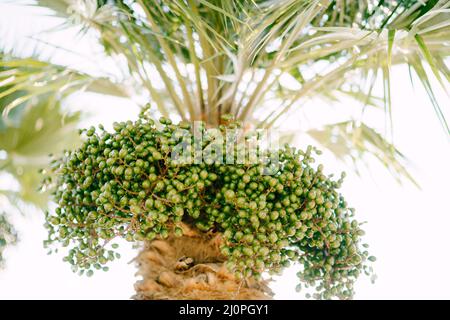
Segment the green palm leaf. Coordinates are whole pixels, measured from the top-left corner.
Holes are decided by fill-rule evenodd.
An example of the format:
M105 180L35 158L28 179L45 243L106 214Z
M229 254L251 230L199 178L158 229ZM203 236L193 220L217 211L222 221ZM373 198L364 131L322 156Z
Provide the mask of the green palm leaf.
M0 99L6 98L1 106L3 120L7 122L9 113L14 109L33 99L43 96L51 96L58 93L61 97L66 97L72 93L85 90L110 95L122 97L127 97L128 93L120 86L114 83L107 78L98 78L61 66L39 60L35 58L19 59L7 54L0 54Z

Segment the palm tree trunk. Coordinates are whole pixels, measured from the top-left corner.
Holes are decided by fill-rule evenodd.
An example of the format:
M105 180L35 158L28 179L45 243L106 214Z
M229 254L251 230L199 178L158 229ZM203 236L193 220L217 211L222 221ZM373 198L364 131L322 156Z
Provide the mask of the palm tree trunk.
M171 236L164 240L159 239L144 243L145 246L136 259L139 269L137 274L143 277L135 285L136 295L132 298L140 300L180 300L184 299L203 300L228 300L237 299L241 300L272 299L273 293L267 285L267 281L257 281L252 278L244 280L239 280L231 273L227 269L224 264L225 259L219 250L221 239L219 234L206 234L190 229L185 228L185 234L181 237Z

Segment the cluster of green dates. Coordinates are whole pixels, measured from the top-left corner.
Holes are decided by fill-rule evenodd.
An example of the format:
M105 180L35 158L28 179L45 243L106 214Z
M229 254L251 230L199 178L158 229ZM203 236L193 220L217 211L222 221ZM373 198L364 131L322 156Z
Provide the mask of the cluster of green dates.
M65 260L72 264L75 271L92 275L94 269L107 269L106 263L119 257L113 239L119 236L129 241L139 241L183 235L182 224L187 224L205 232L219 233L224 241L220 251L227 258L226 266L239 277L260 277L264 272L279 273L292 262L301 264L298 276L305 287L316 289L313 297L323 299L336 298L347 299L353 296L353 285L360 272L372 272L368 262L375 260L366 250L367 245L359 242L363 233L358 222L353 219L354 213L337 190L343 179L334 180L325 174L321 165L315 166L312 154L320 152L309 146L305 152L286 145L278 150L256 149L263 160L226 162L223 158L229 147L223 146L223 154L210 153L201 161L185 162L173 156L174 150L184 143L183 147L192 155L215 141L204 125L198 126L203 139L199 142L184 133L192 131L191 124L186 122L174 124L168 119L162 118L156 123L143 111L138 120L114 123L114 132L108 132L101 127L81 131L85 141L79 149L65 152L63 158L53 161L51 174L46 183L53 187L55 201L58 206L53 213L47 213L46 226L49 230L49 238L44 242L47 246L58 243L69 250ZM241 127L238 122L230 121L216 129L222 132ZM239 156L241 142L234 145L235 161Z

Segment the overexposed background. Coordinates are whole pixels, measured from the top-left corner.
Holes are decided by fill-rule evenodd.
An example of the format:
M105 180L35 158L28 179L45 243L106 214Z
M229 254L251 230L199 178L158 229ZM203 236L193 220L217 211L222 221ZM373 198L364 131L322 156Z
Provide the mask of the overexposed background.
M329 173L339 173L345 169L348 174L342 191L349 203L356 209L358 220L367 221L365 241L371 245L370 252L379 259L374 265L378 280L372 285L367 277L361 276L356 289L356 299L449 299L450 271L450 141L436 117L426 94L416 78L416 88L411 87L407 68L402 66L393 68L392 77L394 136L396 145L410 160L410 170L420 185L421 190L407 182L400 186L376 161L369 161L371 171L363 171L361 177L356 176L349 168L335 161L333 157L325 153L320 159ZM62 254L47 256L41 241L46 237L43 214L30 209L26 216L15 216L13 221L19 232L20 242L6 251L6 269L0 271L0 299L128 299L133 293L135 266L128 263L136 254L128 243L122 246L122 259L111 264L109 273L98 272L91 278L81 277L71 272L69 264L62 262ZM112 60L100 58L103 54L90 33L81 38L73 28L47 34L41 32L57 25L62 21L44 15L49 13L43 9L18 7L0 0L0 47L18 47L20 52L40 52L44 57L53 55L53 62L77 67L92 73L106 70L114 75L119 69ZM99 95L80 94L69 99L66 104L70 110L87 110L90 114L81 125L87 125L136 118L138 110L135 102L123 99L106 99ZM303 130L325 118L329 121L340 121L339 114L357 102L349 101L346 106L326 106L316 101L301 110L308 115L308 121L300 120L300 113L293 113L285 123L283 129L290 130ZM296 279L294 266L276 279L272 286L278 299L301 299L304 295L295 292ZM450 98L434 83L437 97L448 113ZM295 142L300 147L312 142L301 137ZM374 113L372 117L383 124L382 115ZM67 50L55 50L54 44ZM1 180L2 187L10 182ZM36 37L53 45L45 44Z

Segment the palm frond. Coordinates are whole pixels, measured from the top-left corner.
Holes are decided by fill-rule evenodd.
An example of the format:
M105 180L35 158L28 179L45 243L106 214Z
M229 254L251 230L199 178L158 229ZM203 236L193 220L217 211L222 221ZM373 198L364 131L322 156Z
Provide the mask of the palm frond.
M311 68L321 60L323 65L327 64L330 72L323 71L322 76L329 78L331 73L335 75L335 81L328 79L327 90L341 89L350 83L359 82L370 72L376 75L380 69L385 87L384 97L388 117L391 109L390 100L389 70L392 64L409 64L417 73L430 97L434 96L431 87L427 85L430 81L430 75L420 68L422 63L427 63L433 71L433 75L440 81L443 87L447 90L449 82L446 75L445 59L450 53L449 47L444 44L448 40L450 29L446 19L449 13L450 1L434 1L435 5L413 5L403 8L403 13L397 9L395 14L389 16L392 22L383 23L381 29L339 26L341 27L330 26L326 23L312 28L314 35L305 37L296 47L292 48L290 55L284 62L286 67L294 65L307 65ZM304 89L292 98L288 108L282 109L273 116L277 119L287 112L289 108L295 106L296 101L305 97ZM435 99L430 98L447 133L448 126L441 110ZM321 75L317 74L305 82L313 83ZM360 92L369 98L371 91L365 92L361 87ZM313 92L308 89L314 96L321 95L320 90ZM351 61L346 68L341 68L345 63ZM408 20L410 24L398 23ZM424 17L428 17L425 25L423 21ZM413 19L407 17L416 17L417 22ZM396 26L403 26L403 28L396 29Z
M407 158L380 134L365 124L354 121L346 121L327 125L322 128L309 130L307 133L319 143L326 148L338 159L344 162L353 164L356 169L361 160L365 160L370 156L374 157L396 177L400 183L401 177L405 177L418 186L417 182L413 178L408 172L406 168Z
M1 108L3 120L7 121L8 117L12 110L33 99L39 98L41 96L58 94L62 97L66 97L72 93L85 90L93 92L122 97L127 97L128 94L124 88L112 82L107 78L97 78L63 66L56 65L33 58L22 59L13 57L9 55L0 53L0 99L4 99Z
M171 2L138 0L134 2L114 1L94 5L95 1L78 8L71 6L66 10L79 17L84 17L84 24L95 28L101 32L101 40L109 51L125 56L133 73L137 74L155 101L159 109L167 113L163 94L153 83L155 77L148 77L146 70L149 63L154 66L176 111L183 118L195 119L202 118L215 122L220 113L231 112L245 121L258 107L264 107L264 96L280 85L276 73L299 73L299 68L315 70L320 66L344 81L327 81L327 96L330 89L340 90L350 80L356 81L370 70L380 69L386 86L385 95L386 110L390 111L389 69L392 64L411 63L410 57L417 53L432 67L433 74L445 85L441 78L443 60L450 54L448 47L442 44L449 33L448 15L449 1L328 1L309 0L249 1L180 0ZM299 101L310 95L321 95L325 90L316 90L308 82L321 83L319 79L331 73L324 72L317 72L304 81L304 90L297 95L284 97L291 101L273 113L273 119L265 121L274 123ZM245 87L245 74L257 71L264 74L255 80L255 85L250 92L240 92L239 87ZM105 6L121 23L104 18ZM341 64L349 61L348 67L342 68ZM40 1L39 5L46 5L46 1Z

